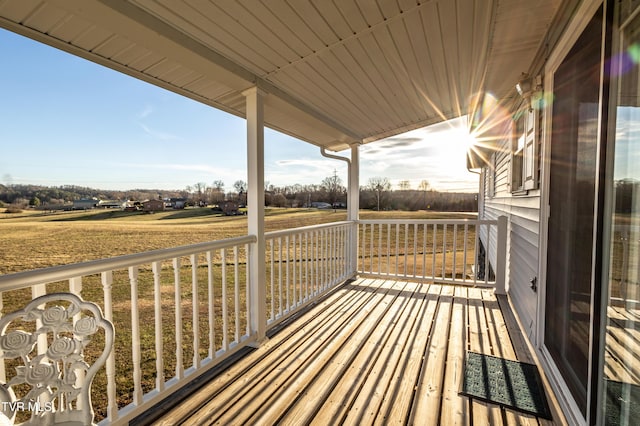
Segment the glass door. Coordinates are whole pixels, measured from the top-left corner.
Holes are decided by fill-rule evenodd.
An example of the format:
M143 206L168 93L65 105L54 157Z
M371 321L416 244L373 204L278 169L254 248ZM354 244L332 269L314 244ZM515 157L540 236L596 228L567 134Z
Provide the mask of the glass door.
M602 412L601 423L608 425L636 425L640 416L640 82L640 18L636 17L622 23L620 48L612 63L612 73L619 78L615 89L615 132L613 152L613 175L612 194L609 209L612 213L609 245L609 261L606 297L605 316L603 373L601 405ZM624 13L626 1L620 10ZM626 13L631 17L637 14Z
M550 152L549 207L544 344L585 419L587 409L592 313L592 267L598 150L597 146L600 90L602 38L602 7L590 21L553 74L553 104Z

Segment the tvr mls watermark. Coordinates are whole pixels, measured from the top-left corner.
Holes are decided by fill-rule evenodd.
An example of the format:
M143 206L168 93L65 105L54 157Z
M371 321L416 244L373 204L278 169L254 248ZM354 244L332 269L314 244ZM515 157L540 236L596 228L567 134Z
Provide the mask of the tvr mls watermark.
M39 413L40 412L52 412L54 409L54 405L52 401L43 402L35 401L0 401L0 407L3 412L11 412L26 411Z

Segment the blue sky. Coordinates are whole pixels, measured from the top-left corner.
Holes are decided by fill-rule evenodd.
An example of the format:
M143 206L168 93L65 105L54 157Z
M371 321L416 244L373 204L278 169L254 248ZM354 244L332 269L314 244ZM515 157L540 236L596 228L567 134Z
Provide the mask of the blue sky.
M0 184L77 185L106 189L183 189L198 182L224 181L226 189L231 190L235 181L246 180L246 132L244 120L7 31L0 29ZM418 130L363 146L361 150L360 184L364 185L374 176L387 177L395 189L400 181L409 180L413 189L424 179L437 190L475 192L478 186L478 176L466 171L465 154L466 146L463 119ZM265 181L276 186L295 184L318 184L336 171L346 185L346 166L344 162L324 158L317 147L271 130L265 130Z

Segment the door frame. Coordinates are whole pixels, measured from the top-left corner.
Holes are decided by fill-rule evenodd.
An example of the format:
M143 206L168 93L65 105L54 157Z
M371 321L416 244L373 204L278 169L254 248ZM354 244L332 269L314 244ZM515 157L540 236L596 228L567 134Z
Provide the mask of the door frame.
M588 420L583 415L554 361L544 342L547 280L547 257L550 209L549 201L550 181L550 162L553 103L549 101L543 110L541 164L541 194L538 268L540 281L537 304L537 323L534 346L561 408L570 424L585 424ZM575 11L571 21L546 61L544 69L544 93L553 93L554 83L554 75L598 9L604 5L606 14L606 0L585 0ZM587 417L591 411L592 389L594 365L599 365L598 349L594 351L594 342L598 340L599 332L595 337L593 331L593 322L599 322L594 313L595 304L599 299L599 293L596 297L595 275L597 236L598 190L596 181L596 200L594 204L594 235L592 255L591 291L591 315L592 321L589 340L589 372L587 394ZM599 153L602 135L602 107L599 111L598 135L597 142ZM602 105L603 97L603 73L601 72L599 95L599 104ZM603 64L603 53L606 49L601 50L601 64Z

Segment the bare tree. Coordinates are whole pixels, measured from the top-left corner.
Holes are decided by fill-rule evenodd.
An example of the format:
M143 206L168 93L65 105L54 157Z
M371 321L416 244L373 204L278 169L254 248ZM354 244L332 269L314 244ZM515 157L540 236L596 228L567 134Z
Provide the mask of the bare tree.
M195 199L201 207L205 202L205 195L207 186L206 183L202 182L198 182L193 186L195 194Z
M209 198L211 204L218 204L225 200L224 183L222 180L217 180L213 182Z
M427 209L427 193L430 189L430 185L428 181L426 180L422 180L419 185L418 187L419 191L421 191L423 195L423 207Z
M380 202L382 194L387 191L391 190L391 185L389 181L386 177L373 177L368 180L368 187L376 194L377 206L377 210L380 211Z
M322 189L327 193L330 204L334 207L339 195L344 193L345 189L340 178L337 176L337 172L338 171L334 170L334 174L324 179L321 184Z
M400 190L405 191L410 189L410 184L409 180L403 180L399 182L398 186Z
M417 188L421 191L425 192L429 190L430 189L430 185L428 181L426 180L422 180Z
M239 180L235 182L234 182L233 186L237 194L239 204L240 203L246 203L246 198L247 184L245 181Z

